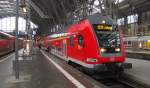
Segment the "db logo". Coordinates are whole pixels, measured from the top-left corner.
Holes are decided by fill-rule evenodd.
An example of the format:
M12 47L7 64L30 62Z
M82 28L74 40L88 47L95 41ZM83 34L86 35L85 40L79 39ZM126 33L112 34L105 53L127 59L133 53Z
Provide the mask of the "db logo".
M116 59L113 57L109 59L111 60L109 61L113 61L112 62Z

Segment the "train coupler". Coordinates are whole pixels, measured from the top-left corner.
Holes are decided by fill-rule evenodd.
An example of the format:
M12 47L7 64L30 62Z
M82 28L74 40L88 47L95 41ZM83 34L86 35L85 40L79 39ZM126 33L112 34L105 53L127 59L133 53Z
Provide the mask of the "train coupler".
M120 66L123 68L127 69L131 69L132 67L132 63L124 63Z

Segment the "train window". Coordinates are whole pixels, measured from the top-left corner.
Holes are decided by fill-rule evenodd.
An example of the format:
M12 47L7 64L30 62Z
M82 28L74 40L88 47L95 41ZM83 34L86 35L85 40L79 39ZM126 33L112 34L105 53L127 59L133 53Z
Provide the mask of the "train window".
M127 45L127 42L125 40L124 44Z
M70 46L74 46L74 37L72 36L70 36Z
M0 34L0 39L7 39L9 37L1 34Z
M131 41L127 41L129 42L127 43L131 45Z
M82 46L83 48L84 46L84 39L82 35L78 35L78 44Z

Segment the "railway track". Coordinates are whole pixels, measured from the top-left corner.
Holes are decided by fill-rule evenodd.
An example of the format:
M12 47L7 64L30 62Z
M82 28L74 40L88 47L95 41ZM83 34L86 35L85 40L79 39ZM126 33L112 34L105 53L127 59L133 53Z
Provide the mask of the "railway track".
M99 80L99 82L103 84L109 88L143 88L145 87L140 87L134 84L133 84L121 79L102 79L104 80Z
M99 79L98 78L100 77L95 78L97 77L92 78L94 79L101 83L102 84L109 88L150 88L150 87L133 79L131 79L125 75L123 76L122 76L114 78Z
M85 74L89 76L102 84L109 88L150 88L150 87L146 86L143 84L136 81L132 79L131 79L125 75L123 74L120 76L110 76L108 73L107 76L105 72L104 74L106 75L101 75L98 73L94 74L96 75L92 74L92 75L85 72L84 72L73 65L71 64L74 68L76 68L80 71L81 71Z
M144 84L138 82L133 79L130 79L127 75L123 74L121 76L117 75L116 76L112 75L112 76L108 73L103 73L103 75L100 75L100 73L90 74L80 69L77 68L79 67L75 67L77 66L71 64L72 66L73 67L77 69L80 71L81 71L85 74L89 76L102 84L109 88L150 88L150 87Z
M106 73L105 75L100 75L99 73L95 73L94 77L92 73L92 75L90 74L88 74L75 64L71 63L70 64L71 66L82 72L93 79L99 82L99 83L104 85L105 86L107 87L105 88L150 88L150 87L148 87L141 83L139 83L136 81L132 79L131 79L125 75L123 74L120 76L115 76L117 77L112 76L114 77L108 76L110 77L107 76L105 77ZM54 55L53 56L58 58L60 58ZM105 78L103 78L104 76Z

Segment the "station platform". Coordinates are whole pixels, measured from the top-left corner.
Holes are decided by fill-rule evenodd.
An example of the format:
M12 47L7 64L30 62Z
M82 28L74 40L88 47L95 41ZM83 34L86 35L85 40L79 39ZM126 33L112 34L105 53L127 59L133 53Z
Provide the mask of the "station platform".
M19 64L20 74L19 79L15 79L15 76L13 68L13 61L15 58L14 53L5 58L3 59L5 60L0 61L0 88L105 88L105 87L89 77L85 75L81 72L69 65L64 61L60 59L55 59L56 57L49 55L45 52L36 48L33 51L33 52L32 56L29 56L19 57ZM22 50L18 53L21 55L22 54Z
M144 59L149 60L150 60L150 50L128 50L130 49L126 50L126 56L130 58Z
M106 87L93 79L86 75L69 65L63 60L59 59L56 57L50 54L49 54L42 50L37 49L39 48L34 48L32 56L29 56L19 57L20 74L19 79L15 79L15 76L13 68L13 61L15 58L14 53L0 60L0 88L106 88ZM149 68L150 66L150 62L148 61L136 59L127 58L127 61L125 62L129 62L133 64L133 68L131 69L125 70L125 74L130 78L148 86L150 86L150 72ZM22 50L18 53L21 55L22 54Z
M127 59L126 63L127 62L132 63L133 68L131 69L129 69L125 70L125 72L128 78L132 79L138 82L139 83L140 83L148 87L149 88L150 86L150 61L138 59L128 58Z

